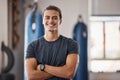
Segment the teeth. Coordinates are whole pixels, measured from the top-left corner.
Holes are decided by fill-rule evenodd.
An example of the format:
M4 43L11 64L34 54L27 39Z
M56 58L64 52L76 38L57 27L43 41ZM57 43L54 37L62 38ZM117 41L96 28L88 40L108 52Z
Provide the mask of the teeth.
M51 26L55 26L53 25L48 25Z
M50 26L54 26L56 24L51 24L53 25L48 25Z

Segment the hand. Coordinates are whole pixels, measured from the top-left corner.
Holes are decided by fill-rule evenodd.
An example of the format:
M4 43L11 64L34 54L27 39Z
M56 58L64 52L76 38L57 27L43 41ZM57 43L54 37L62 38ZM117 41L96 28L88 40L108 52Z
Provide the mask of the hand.
M40 65L41 64L37 65L37 70L40 70Z

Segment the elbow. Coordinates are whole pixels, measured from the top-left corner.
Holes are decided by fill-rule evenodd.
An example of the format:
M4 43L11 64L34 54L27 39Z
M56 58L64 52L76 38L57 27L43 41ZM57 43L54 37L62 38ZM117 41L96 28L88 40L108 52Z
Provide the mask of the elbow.
M34 80L34 78L32 74L29 74L28 76L28 80Z
M70 79L74 78L75 72L73 71L68 71L66 75L66 78Z
M27 78L28 76L28 80L36 80L37 78L35 75L34 71L29 73L28 72Z

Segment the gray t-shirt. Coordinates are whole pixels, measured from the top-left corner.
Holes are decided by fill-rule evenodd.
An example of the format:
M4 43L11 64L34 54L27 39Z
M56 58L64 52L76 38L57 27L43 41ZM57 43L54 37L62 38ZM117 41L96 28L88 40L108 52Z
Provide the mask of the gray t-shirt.
M33 57L37 59L39 65L40 64L46 64L54 66L62 66L66 64L66 59L67 55L71 54L75 53L73 54L78 54L79 52L79 48L77 42L76 42L73 40L69 38L63 37L65 36L60 35L60 36L56 41L52 41L50 42L45 40L44 37L42 37L39 39L35 41L34 41L28 45L27 51L26 58L31 58ZM47 80L68 80L70 79L65 79L57 77L53 77Z

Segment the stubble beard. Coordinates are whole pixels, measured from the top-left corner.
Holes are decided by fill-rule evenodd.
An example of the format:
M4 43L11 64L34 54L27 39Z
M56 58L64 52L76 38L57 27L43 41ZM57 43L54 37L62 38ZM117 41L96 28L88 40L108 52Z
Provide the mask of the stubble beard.
M53 33L54 31L55 30L50 30L48 31Z
M53 32L52 33L57 31L57 28L53 28L55 29L50 29L49 32Z

